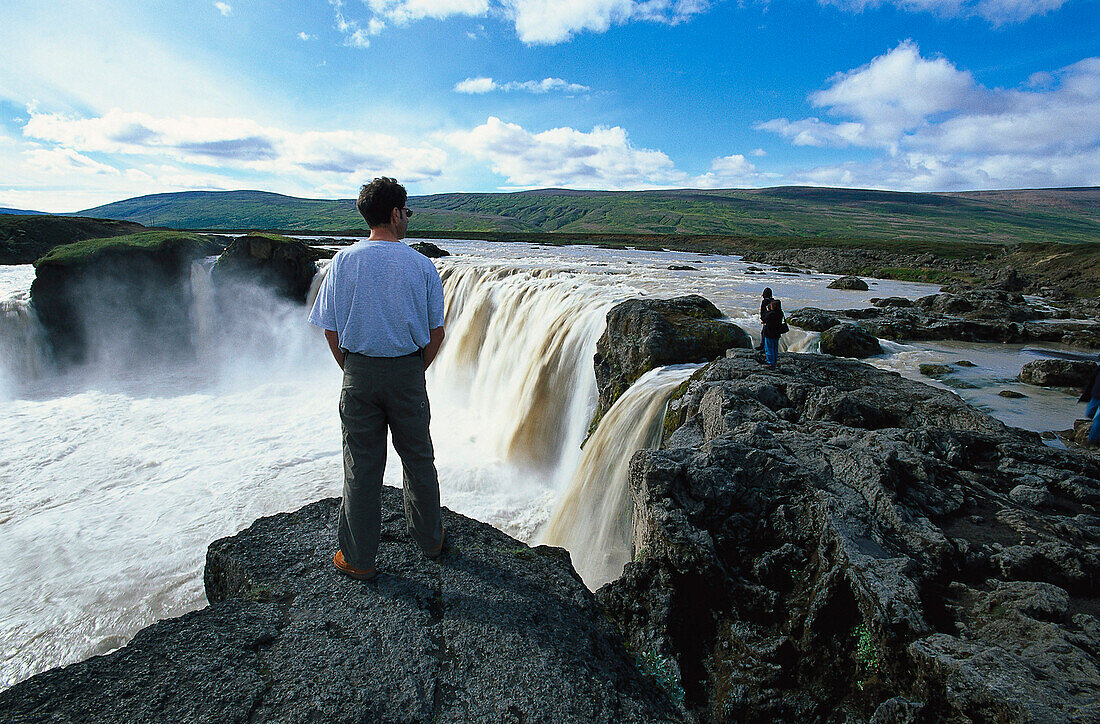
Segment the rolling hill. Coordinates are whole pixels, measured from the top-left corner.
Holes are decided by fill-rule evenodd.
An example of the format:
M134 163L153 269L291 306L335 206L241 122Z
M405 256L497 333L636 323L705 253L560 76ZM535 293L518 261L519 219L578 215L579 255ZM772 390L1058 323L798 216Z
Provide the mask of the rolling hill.
M1091 242L1100 240L1100 187L947 193L914 193L807 187L779 187L747 190L680 190L621 192L550 189L509 193L458 193L411 197L408 204L416 211L409 230L412 236L544 234L696 235L853 242L922 243L959 242L1001 244L1028 242ZM199 192L195 191L138 197L82 211L78 215L133 221L148 225L182 229L233 230L261 229L306 232L339 233L366 228L351 199L331 200L305 199L258 191Z

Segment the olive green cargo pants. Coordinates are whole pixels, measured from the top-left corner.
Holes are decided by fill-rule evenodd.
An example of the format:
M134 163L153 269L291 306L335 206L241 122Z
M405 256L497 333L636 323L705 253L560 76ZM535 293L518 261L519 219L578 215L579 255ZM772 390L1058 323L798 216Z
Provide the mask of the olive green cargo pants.
M344 471L343 499L339 515L338 542L346 560L351 566L365 570L374 566L380 536L381 516L381 489L387 453L386 430L390 431L394 448L402 461L406 521L409 533L424 552L439 552L443 541L438 480L429 428L430 413L421 354L394 358L369 357L349 352L345 357L343 382L340 399Z

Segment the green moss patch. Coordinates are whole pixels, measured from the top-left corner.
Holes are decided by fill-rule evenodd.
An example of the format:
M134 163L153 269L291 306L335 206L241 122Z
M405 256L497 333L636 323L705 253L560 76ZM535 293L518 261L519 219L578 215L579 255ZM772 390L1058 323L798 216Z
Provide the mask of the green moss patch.
M185 232L156 230L107 238L88 239L56 247L34 263L37 268L43 265L62 266L72 266L86 263L105 253L129 250L138 250L150 252L161 252L192 244L197 253L205 253L212 254L220 251L222 246L208 236Z

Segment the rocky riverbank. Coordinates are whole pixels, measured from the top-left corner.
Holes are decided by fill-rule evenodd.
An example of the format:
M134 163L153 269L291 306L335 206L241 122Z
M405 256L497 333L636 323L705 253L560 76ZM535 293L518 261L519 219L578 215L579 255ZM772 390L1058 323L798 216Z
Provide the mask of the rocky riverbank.
M949 340L1006 343L1051 342L1087 349L1100 348L1100 324L1093 310L1078 305L1072 311L1078 318L1070 319L1072 310L1035 307L1019 293L985 288L933 294L914 300L898 297L872 300L873 307L835 311L807 307L793 311L786 319L791 326L823 333L839 325L856 325L875 337L900 341Z
M677 393L666 418L667 437L660 450L637 452L630 466L634 558L620 578L599 590L597 598L632 647L653 650L676 664L686 705L704 721L921 721L1090 722L1100 717L1100 598L1096 594L1100 568L1100 461L1093 455L1049 448L1034 434L1006 427L953 395L859 363L820 355L782 355L778 371L764 370L751 352L731 350L726 358L703 367Z
M638 658L625 650L561 548L527 547L488 525L445 511L444 524L458 548L439 564L423 557L405 531L401 491L383 487L384 517L379 562L382 573L376 582L356 582L339 575L332 566L338 499L321 500L298 511L260 519L239 534L210 545L204 578L210 607L146 628L120 651L35 676L0 694L5 721L187 722L302 721L351 722L471 721L658 722L681 720L675 704L638 667Z

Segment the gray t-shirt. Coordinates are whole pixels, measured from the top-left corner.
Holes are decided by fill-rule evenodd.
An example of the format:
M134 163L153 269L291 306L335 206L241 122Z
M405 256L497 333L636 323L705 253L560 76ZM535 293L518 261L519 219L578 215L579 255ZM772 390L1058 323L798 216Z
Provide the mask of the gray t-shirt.
M430 339L429 331L444 325L444 304L442 283L434 264L425 256L399 241L359 241L335 254L309 316L309 323L338 333L340 346L348 351L375 357L396 357L410 354L426 346Z

